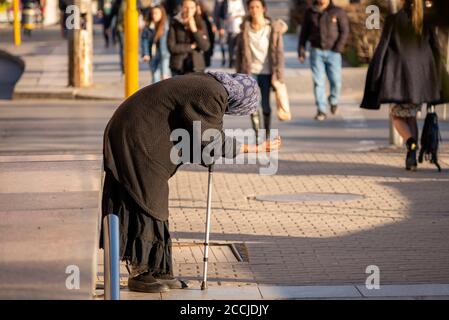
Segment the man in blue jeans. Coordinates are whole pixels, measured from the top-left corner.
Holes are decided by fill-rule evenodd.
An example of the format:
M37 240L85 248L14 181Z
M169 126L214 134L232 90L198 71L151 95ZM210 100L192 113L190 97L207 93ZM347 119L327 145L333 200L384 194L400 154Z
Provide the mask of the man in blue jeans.
M343 52L349 33L349 24L347 16L343 9L334 5L331 0L316 0L311 8L306 11L302 27L299 41L298 52L299 59L302 64L305 60L305 47L308 40L311 44L310 57L310 61L314 84L314 94L318 111L315 120L322 121L327 118L327 111L328 103L330 104L332 114L336 113L338 106L338 101L341 90L341 74L342 60L341 53ZM326 99L326 75L330 83L330 95Z

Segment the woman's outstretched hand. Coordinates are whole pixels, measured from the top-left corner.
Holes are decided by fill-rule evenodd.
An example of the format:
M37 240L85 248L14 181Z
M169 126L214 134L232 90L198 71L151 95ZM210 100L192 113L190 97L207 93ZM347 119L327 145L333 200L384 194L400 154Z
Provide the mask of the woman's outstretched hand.
M268 140L264 141L261 145L257 145L258 150L256 151L259 152L269 152L273 150L277 150L280 149L281 145L281 140L280 135L273 140Z
M281 140L280 136L279 136L272 140L267 140L262 143L263 144L257 145L253 145L243 144L242 146L242 150L240 150L244 153L256 153L269 152L271 151L280 149L282 143Z

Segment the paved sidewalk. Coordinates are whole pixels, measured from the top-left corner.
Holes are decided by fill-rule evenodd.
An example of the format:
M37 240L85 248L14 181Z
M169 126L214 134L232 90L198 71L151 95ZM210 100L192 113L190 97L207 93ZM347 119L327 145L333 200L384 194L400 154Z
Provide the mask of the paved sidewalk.
M363 286L339 285L317 286L288 286L268 285L233 287L211 287L204 291L199 288L191 288L160 294L143 294L129 291L126 289L121 290L121 299L124 300L306 300L315 299L362 300L445 300L449 299L449 284L425 284L423 285L388 285L384 286L379 289L368 290ZM97 291L101 293L94 298L96 299L102 299L102 295L100 290Z
M89 299L95 284L94 265L96 261L96 249L94 245L98 236L98 179L99 173L98 164L71 156L44 156L0 156L0 299ZM69 276L79 274L79 288L70 290L72 283Z
M40 104L43 100L17 102L0 100L0 299L90 299L95 286L96 276L98 227L99 183L101 163L101 148L102 134L106 119L111 116L113 108L97 102L94 109L88 104L75 104L73 100L67 102L61 101L46 102L44 107ZM77 282L72 282L68 276L79 274L79 288L71 287Z
M415 174L403 170L403 150L386 148L388 124L385 113L359 111L355 101L346 100L339 114L323 124L311 120L314 113L313 100L293 100L294 121L287 123L273 122L284 138L284 146L279 158L279 170L276 176L260 176L256 165L219 166L214 175L214 185L211 242L216 245L234 244L243 261L227 256L226 247L222 245L223 255L216 250L209 269L210 288L206 296L199 292L202 268L201 249L192 244L203 242L207 175L206 169L196 166L185 166L170 182L171 227L175 243L175 274L191 282L193 291L175 291L163 296L123 292L123 297L136 299L245 297L300 298L364 298L374 294L384 297L423 298L447 297L447 287L449 283L448 188L449 149L444 144L441 155L444 171L439 173L427 163ZM3 298L91 298L93 284L100 285L102 258L98 258L100 275L95 279L92 266L95 241L101 155L102 130L117 104L109 102L41 101L0 102L1 136L0 178L3 182L0 192L0 256L0 290ZM357 200L302 201L291 203L257 201L254 197L269 194L300 194L360 194ZM386 291L366 292L362 290L368 275L364 272L370 264L380 268L380 284ZM79 265L82 274L81 291L66 290L65 284L67 265ZM249 128L249 119L225 117L226 128ZM443 140L449 139L449 124L442 120ZM419 285L415 287L389 287L389 285ZM190 245L189 249L179 249L179 245ZM95 291L101 299L102 289Z

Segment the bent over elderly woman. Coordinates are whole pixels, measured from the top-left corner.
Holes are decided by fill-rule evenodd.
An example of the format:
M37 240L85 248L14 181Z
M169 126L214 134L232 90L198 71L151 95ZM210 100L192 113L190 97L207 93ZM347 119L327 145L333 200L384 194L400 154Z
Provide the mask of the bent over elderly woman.
M256 109L260 101L260 93L256 81L249 76L241 74L229 74L220 72L196 73L174 77L143 88L123 102L114 113L105 130L104 139L104 165L106 174L104 183L102 205L102 215L115 214L119 216L120 224L120 257L131 266L128 284L129 290L144 292L164 292L170 289L183 288L187 286L184 282L173 277L172 253L168 219L169 215L168 204L169 194L168 181L182 163L178 163L169 157L176 143L169 138L175 129L184 129L193 136L196 120L201 124L201 136L207 129L215 129L219 136L214 139L212 144L220 143L219 148L214 148L213 158L223 157L232 158L241 152L266 152L280 148L280 138L257 145L241 144L223 134L223 118L225 114L242 116L252 114ZM209 147L210 142L201 142L198 153ZM195 158L195 152L191 152L191 158Z

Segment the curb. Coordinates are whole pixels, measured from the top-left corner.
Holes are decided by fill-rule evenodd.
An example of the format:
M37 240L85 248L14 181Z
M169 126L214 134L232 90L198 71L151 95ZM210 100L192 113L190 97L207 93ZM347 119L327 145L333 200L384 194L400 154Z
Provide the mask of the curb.
M86 94L76 92L76 89L68 92L43 92L35 91L37 92L27 91L15 91L13 94L12 99L15 100L40 99L50 99L71 100L104 100L115 101L124 99L125 98L113 97L98 96Z
M365 286L355 285L331 285L289 286L261 285L237 287L219 286L210 287L205 291L192 287L182 290L176 290L165 293L140 293L132 292L125 288L121 287L122 300L131 300L144 298L148 300L262 300L330 300L364 300L369 299L380 300L389 299L398 300L449 299L449 284L411 284L409 285L386 285L374 290L367 290ZM102 293L103 289L96 289L93 295L93 299L99 300L103 297Z
M75 99L74 96L73 92L61 92L57 93L45 92L27 92L15 91L13 94L12 99L15 100L37 99L65 99L63 100L71 99Z

